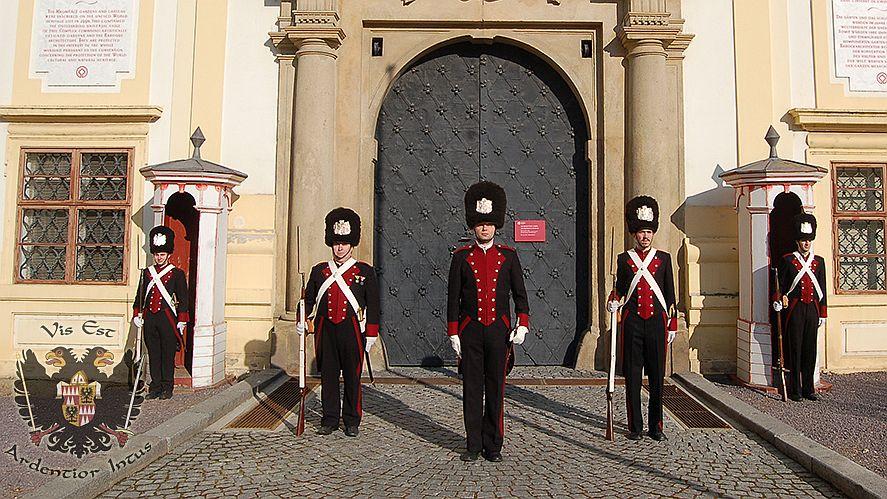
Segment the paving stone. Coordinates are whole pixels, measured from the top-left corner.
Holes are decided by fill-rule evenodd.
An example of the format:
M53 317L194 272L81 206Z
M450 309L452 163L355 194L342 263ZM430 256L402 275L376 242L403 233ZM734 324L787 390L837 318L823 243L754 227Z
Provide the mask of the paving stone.
M838 492L752 433L739 430L687 430L666 417L667 442L659 443L646 438L639 442L627 441L624 411L617 414L615 443L605 440L606 403L602 387L510 385L506 391L504 463L461 463L459 454L464 448L464 430L461 414L461 385L387 385L363 386L364 417L359 438L346 438L340 430L327 438L314 434L319 426L320 400L309 399L305 435L297 438L284 424L276 431L225 430L201 432L151 466L115 485L104 497L114 497L150 484L158 494L168 494L171 486L182 495L262 497L280 496L455 497L659 496L696 497L799 495L814 497L841 497ZM546 376L569 377L573 370L545 369ZM624 394L619 387L613 406L624 409ZM425 370L409 372L414 377L429 377Z

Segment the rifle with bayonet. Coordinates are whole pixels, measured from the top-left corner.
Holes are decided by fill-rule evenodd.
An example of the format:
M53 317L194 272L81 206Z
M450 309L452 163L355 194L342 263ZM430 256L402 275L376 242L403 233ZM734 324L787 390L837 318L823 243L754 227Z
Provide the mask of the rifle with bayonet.
M782 401L788 401L787 390L785 379L785 372L783 334L782 314L781 311L776 311L778 353L777 364L772 368L779 373L780 382L778 388ZM784 305L784 297L782 294L779 280L779 276L777 268L773 266L773 270L776 292L775 299Z
M300 233L299 227L297 227L297 259L298 271L301 277L300 290L300 297L297 307L297 319L299 322L302 332L299 336L299 372L300 406L298 420L296 431L296 436L300 436L304 433L305 419L305 406L307 394L306 380L305 351L305 334L309 333L305 307L306 289L305 275L302 269L301 264Z
M610 312L610 353L608 371L608 379L606 391L607 403L607 417L606 438L611 441L615 440L614 429L613 396L615 389L616 348L618 317L618 309ZM611 232L611 259L610 272L613 279L613 286L610 296L615 296L616 277L614 244L615 236L615 227Z

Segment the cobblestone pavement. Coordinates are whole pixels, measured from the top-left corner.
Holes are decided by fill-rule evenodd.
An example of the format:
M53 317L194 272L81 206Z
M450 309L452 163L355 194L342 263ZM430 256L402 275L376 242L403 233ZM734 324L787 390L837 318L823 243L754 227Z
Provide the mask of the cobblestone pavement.
M228 497L309 496L388 497L419 496L467 497L520 496L571 497L582 496L758 497L787 496L838 497L839 493L752 434L736 430L686 430L669 418L665 421L669 440L660 444L648 438L636 443L625 438L624 395L617 391L617 440L611 443L604 438L606 404L602 387L507 387L505 462L462 463L458 457L465 443L461 414L461 386L377 385L364 388L364 417L359 438L348 438L340 431L325 437L314 434L319 424L320 400L311 398L305 434L300 438L293 436L291 420L274 431L219 430L215 425L135 475L117 484L105 497L179 496Z

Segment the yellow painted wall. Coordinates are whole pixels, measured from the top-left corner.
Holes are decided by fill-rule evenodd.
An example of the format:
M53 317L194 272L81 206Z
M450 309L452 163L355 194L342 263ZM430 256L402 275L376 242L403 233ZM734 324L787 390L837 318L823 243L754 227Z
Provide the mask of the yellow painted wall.
M150 81L151 47L153 28L154 0L143 0L139 3L138 22L138 40L136 52L135 78L121 80L120 91L115 93L43 93L41 79L29 79L29 71L33 18L36 0L22 0L19 7L17 29L17 43L15 55L15 75L13 86L12 104L19 105L143 105L147 104Z
M28 78L34 0L23 0L18 11L11 106L57 106L61 110L74 106L96 106L111 109L121 105L149 106L152 77L152 43L155 28L161 36L175 36L175 58L155 60L156 64L172 65L172 106L161 111L170 122L170 128L154 128L149 123L97 124L10 123L9 136L5 141L7 183L0 199L5 204L0 267L0 376L12 376L16 351L11 330L13 313L68 314L105 313L129 319L138 268L144 266L148 256L136 249L144 240L138 209L150 204L151 186L145 183L137 170L146 164L151 132L171 134L167 137L155 137L162 142L170 141L168 156L157 162L191 156L190 134L199 125L207 139L201 150L202 158L221 163L223 99L225 90L226 45L227 29L237 29L237 24L228 25L227 1L187 0L177 2L175 27L154 25L155 0L141 0L138 18L135 78L121 81L119 93L42 93L41 80ZM13 284L19 162L22 147L129 147L133 149L131 249L127 263L128 285L72 285ZM274 216L273 194L254 194L238 198L230 215L226 314L228 322L228 359L230 370L239 371L259 363L248 360L244 350L268 353L267 341L271 323L271 278L273 266L272 232ZM248 173L273 176L273 164L264 171ZM262 46L268 38L262 37L254 42Z

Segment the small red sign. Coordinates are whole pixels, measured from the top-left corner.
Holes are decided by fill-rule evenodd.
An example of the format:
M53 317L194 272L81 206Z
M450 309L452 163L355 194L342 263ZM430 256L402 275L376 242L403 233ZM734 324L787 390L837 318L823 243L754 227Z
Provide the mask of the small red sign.
M514 228L514 238L515 242L546 242L546 220L516 220Z

